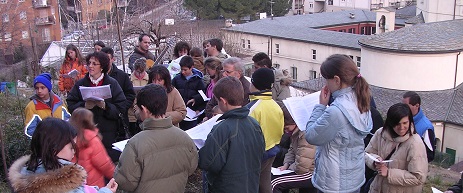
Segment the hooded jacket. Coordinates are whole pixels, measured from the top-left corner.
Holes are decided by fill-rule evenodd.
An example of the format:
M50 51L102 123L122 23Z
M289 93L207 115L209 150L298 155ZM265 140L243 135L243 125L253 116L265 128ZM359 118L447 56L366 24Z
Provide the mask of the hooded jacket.
M312 181L313 185L319 190L325 192L352 192L358 190L365 182L364 172L365 168L364 149L364 144L363 139L369 133L372 128L372 121L370 111L361 114L357 106L357 99L354 92L350 86L333 92L334 101L329 107L319 104L314 107L312 114L307 124L306 135L307 142L317 146L315 169Z
M370 190L371 193L391 192L394 193L416 193L421 192L424 184L427 178L428 164L425 147L421 139L418 134L414 134L411 136L408 134L399 137L393 138L389 132L385 131L381 127L375 134L371 140L365 151L366 152L372 154L375 158L380 157L384 160L391 152L395 151L390 158L393 162L388 163L388 173L386 177L377 174L371 185ZM365 155L366 164L370 168L375 170L373 158L372 159Z
M127 143L122 153L114 175L115 180L119 184L119 188L128 192L153 193L165 193L169 192L178 193L183 193L189 176L196 170L198 163L198 156L197 149L191 138L182 130L172 125L172 121L170 117L161 119L147 118L141 125L142 131L131 138Z
M305 139L305 132L301 131L297 128L290 138L291 140L291 144L289 149L284 158L283 163L288 163L289 165L288 169L293 171L297 174L301 175L305 173L312 172L314 171L315 155L316 147L308 143Z
M63 164L61 168L50 171L46 171L43 165L39 165L35 172L27 170L25 166L31 157L28 155L20 158L13 163L9 170L9 180L13 188L16 193L86 193L84 185L87 175L83 167L74 163L59 159L59 163ZM98 193L111 193L113 192L106 187L99 189Z
M33 133L35 130L38 123L43 119L50 116L61 119L67 121L71 116L62 100L57 95L50 91L50 98L52 106L50 107L47 103L43 101L36 95L35 95L30 98L31 100L27 105L25 109L25 134L31 138Z

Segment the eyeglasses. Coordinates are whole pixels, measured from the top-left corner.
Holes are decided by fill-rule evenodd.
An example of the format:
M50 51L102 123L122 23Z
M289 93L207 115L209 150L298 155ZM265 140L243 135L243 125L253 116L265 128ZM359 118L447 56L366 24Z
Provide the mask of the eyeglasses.
M86 65L88 66L92 66L90 65L97 66L102 65L100 64L94 63L90 63L88 64Z
M232 71L222 70L219 72L223 73L226 72L224 73L230 74L236 71Z

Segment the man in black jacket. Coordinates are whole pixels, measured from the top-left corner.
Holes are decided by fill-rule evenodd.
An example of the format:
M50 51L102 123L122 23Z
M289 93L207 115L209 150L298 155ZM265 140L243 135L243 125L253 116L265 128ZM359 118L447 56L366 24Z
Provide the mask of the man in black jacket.
M115 59L114 58L114 51L112 48L108 47L104 47L101 51L107 54L110 59L110 63L108 72L107 74L113 78L117 80L117 81L121 87L126 98L125 106L125 110L122 113L123 120L126 126L130 125L129 124L127 111L133 104L136 95L133 89L133 85L129 78L128 74L117 68L115 64L114 63ZM122 130L124 125L120 125L120 130L121 128ZM123 132L123 130L119 131Z

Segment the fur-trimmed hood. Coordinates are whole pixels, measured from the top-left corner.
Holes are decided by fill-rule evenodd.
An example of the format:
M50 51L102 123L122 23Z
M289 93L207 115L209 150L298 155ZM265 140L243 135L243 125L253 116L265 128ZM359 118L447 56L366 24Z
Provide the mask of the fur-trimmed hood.
M62 167L62 168L51 171L47 171L39 174L38 169L36 173L31 172L29 173L23 171L26 169L23 169L30 158L30 155L27 155L20 158L13 163L9 170L9 180L15 192L20 193L58 193L69 192L73 190L77 189L84 184L86 179L87 175L85 171L80 165L74 164L70 162L65 162Z

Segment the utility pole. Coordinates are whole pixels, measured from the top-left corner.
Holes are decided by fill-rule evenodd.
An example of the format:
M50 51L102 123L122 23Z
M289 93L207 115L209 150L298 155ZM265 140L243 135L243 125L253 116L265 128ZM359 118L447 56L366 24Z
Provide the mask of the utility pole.
M272 0L270 1L269 1L271 8L271 20L273 20L273 4L276 3Z
M123 67L123 71L126 72L127 72L125 66L125 61L123 48L121 35L120 26L120 19L118 9L117 0L114 0L115 9L116 17L116 23L118 35L119 44L121 53L121 62Z

